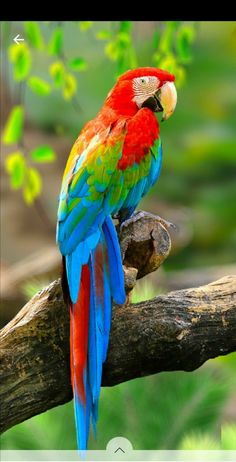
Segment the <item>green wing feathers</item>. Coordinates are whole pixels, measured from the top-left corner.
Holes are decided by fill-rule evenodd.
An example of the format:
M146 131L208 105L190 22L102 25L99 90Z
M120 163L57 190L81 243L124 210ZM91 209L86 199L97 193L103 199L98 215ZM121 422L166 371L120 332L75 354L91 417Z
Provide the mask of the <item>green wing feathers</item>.
M126 132L124 126L118 137L111 134L107 137L96 135L89 142L87 147L81 153L78 141L74 146L70 155L64 177L59 201L57 239L63 255L71 253L81 241L94 232L103 222L106 216L117 213L123 207L131 211L135 208L141 198L148 188L152 166L157 163L160 142L156 142L148 154L143 157L139 164L135 163L124 170L118 169L118 163L122 155L122 149Z

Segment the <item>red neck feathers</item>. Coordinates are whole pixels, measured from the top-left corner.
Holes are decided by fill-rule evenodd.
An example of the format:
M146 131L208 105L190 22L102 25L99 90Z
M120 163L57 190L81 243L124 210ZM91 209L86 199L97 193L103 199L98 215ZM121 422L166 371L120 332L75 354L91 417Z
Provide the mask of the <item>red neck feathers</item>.
M139 110L135 116L131 118L127 121L127 131L124 142L121 159L119 161L118 166L122 171L135 163L140 164L140 162L145 155L149 153L150 149L158 138L160 133L158 122L153 112L146 108L144 108Z
M132 82L128 80L125 80L121 82L120 81L115 85L109 94L105 102L104 107L113 109L119 115L131 117L137 113L138 109L136 104L133 100L133 93Z

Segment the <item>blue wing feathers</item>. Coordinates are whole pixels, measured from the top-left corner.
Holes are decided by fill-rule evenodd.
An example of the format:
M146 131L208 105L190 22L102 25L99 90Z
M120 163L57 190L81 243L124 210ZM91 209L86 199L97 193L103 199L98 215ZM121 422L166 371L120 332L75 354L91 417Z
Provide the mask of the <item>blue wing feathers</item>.
M89 259L90 253L97 245L100 237L100 228L97 231L79 244L72 253L66 255L65 259L66 261L66 267L70 296L73 303L77 302L79 289L80 283L81 270L83 264L87 264Z
M160 174L162 163L162 146L160 142L159 143L157 149L157 151L152 157L151 167L147 178L147 182L143 192L143 197L147 193L150 188L154 185L158 178Z
M107 246L108 257L109 265L109 272L112 296L117 304L122 304L125 302L126 296L124 288L124 276L121 257L120 248L116 231L113 224L112 220L109 215L104 222L102 227Z
M111 317L112 313L111 306L111 298L112 300L111 294L109 277L108 272L107 263L105 259L104 272L104 335L103 356L103 362L106 360L108 347L110 330L111 324Z
M142 179L138 181L136 185L131 189L127 196L125 202L124 200L123 208L127 208L132 207L140 202L141 196L142 198L144 188L146 183L146 178L142 178Z
M81 252L82 244L79 244L75 251L72 254L66 255L65 259L66 263L66 267L67 277L70 295L70 297L73 303L76 303L78 296L80 281L81 271L82 267L81 258Z

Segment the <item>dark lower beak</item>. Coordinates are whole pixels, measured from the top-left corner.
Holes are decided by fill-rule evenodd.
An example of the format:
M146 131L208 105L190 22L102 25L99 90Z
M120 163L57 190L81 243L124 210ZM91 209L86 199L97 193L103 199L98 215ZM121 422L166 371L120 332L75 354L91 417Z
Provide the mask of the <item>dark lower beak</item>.
M152 96L150 96L147 100L146 99L142 105L142 107L146 107L153 111L154 112L162 112L163 110L163 108L160 102L159 96L160 94L160 90L159 90Z

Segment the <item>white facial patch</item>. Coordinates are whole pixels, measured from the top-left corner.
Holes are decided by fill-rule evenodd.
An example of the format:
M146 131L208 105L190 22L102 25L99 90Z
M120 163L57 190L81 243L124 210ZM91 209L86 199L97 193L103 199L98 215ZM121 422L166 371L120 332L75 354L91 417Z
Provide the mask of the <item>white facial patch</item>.
M140 108L144 102L145 101L150 97L157 91L160 84L160 82L158 78L154 76L145 76L141 77L135 78L133 80L133 84L134 96L133 100L137 105Z

